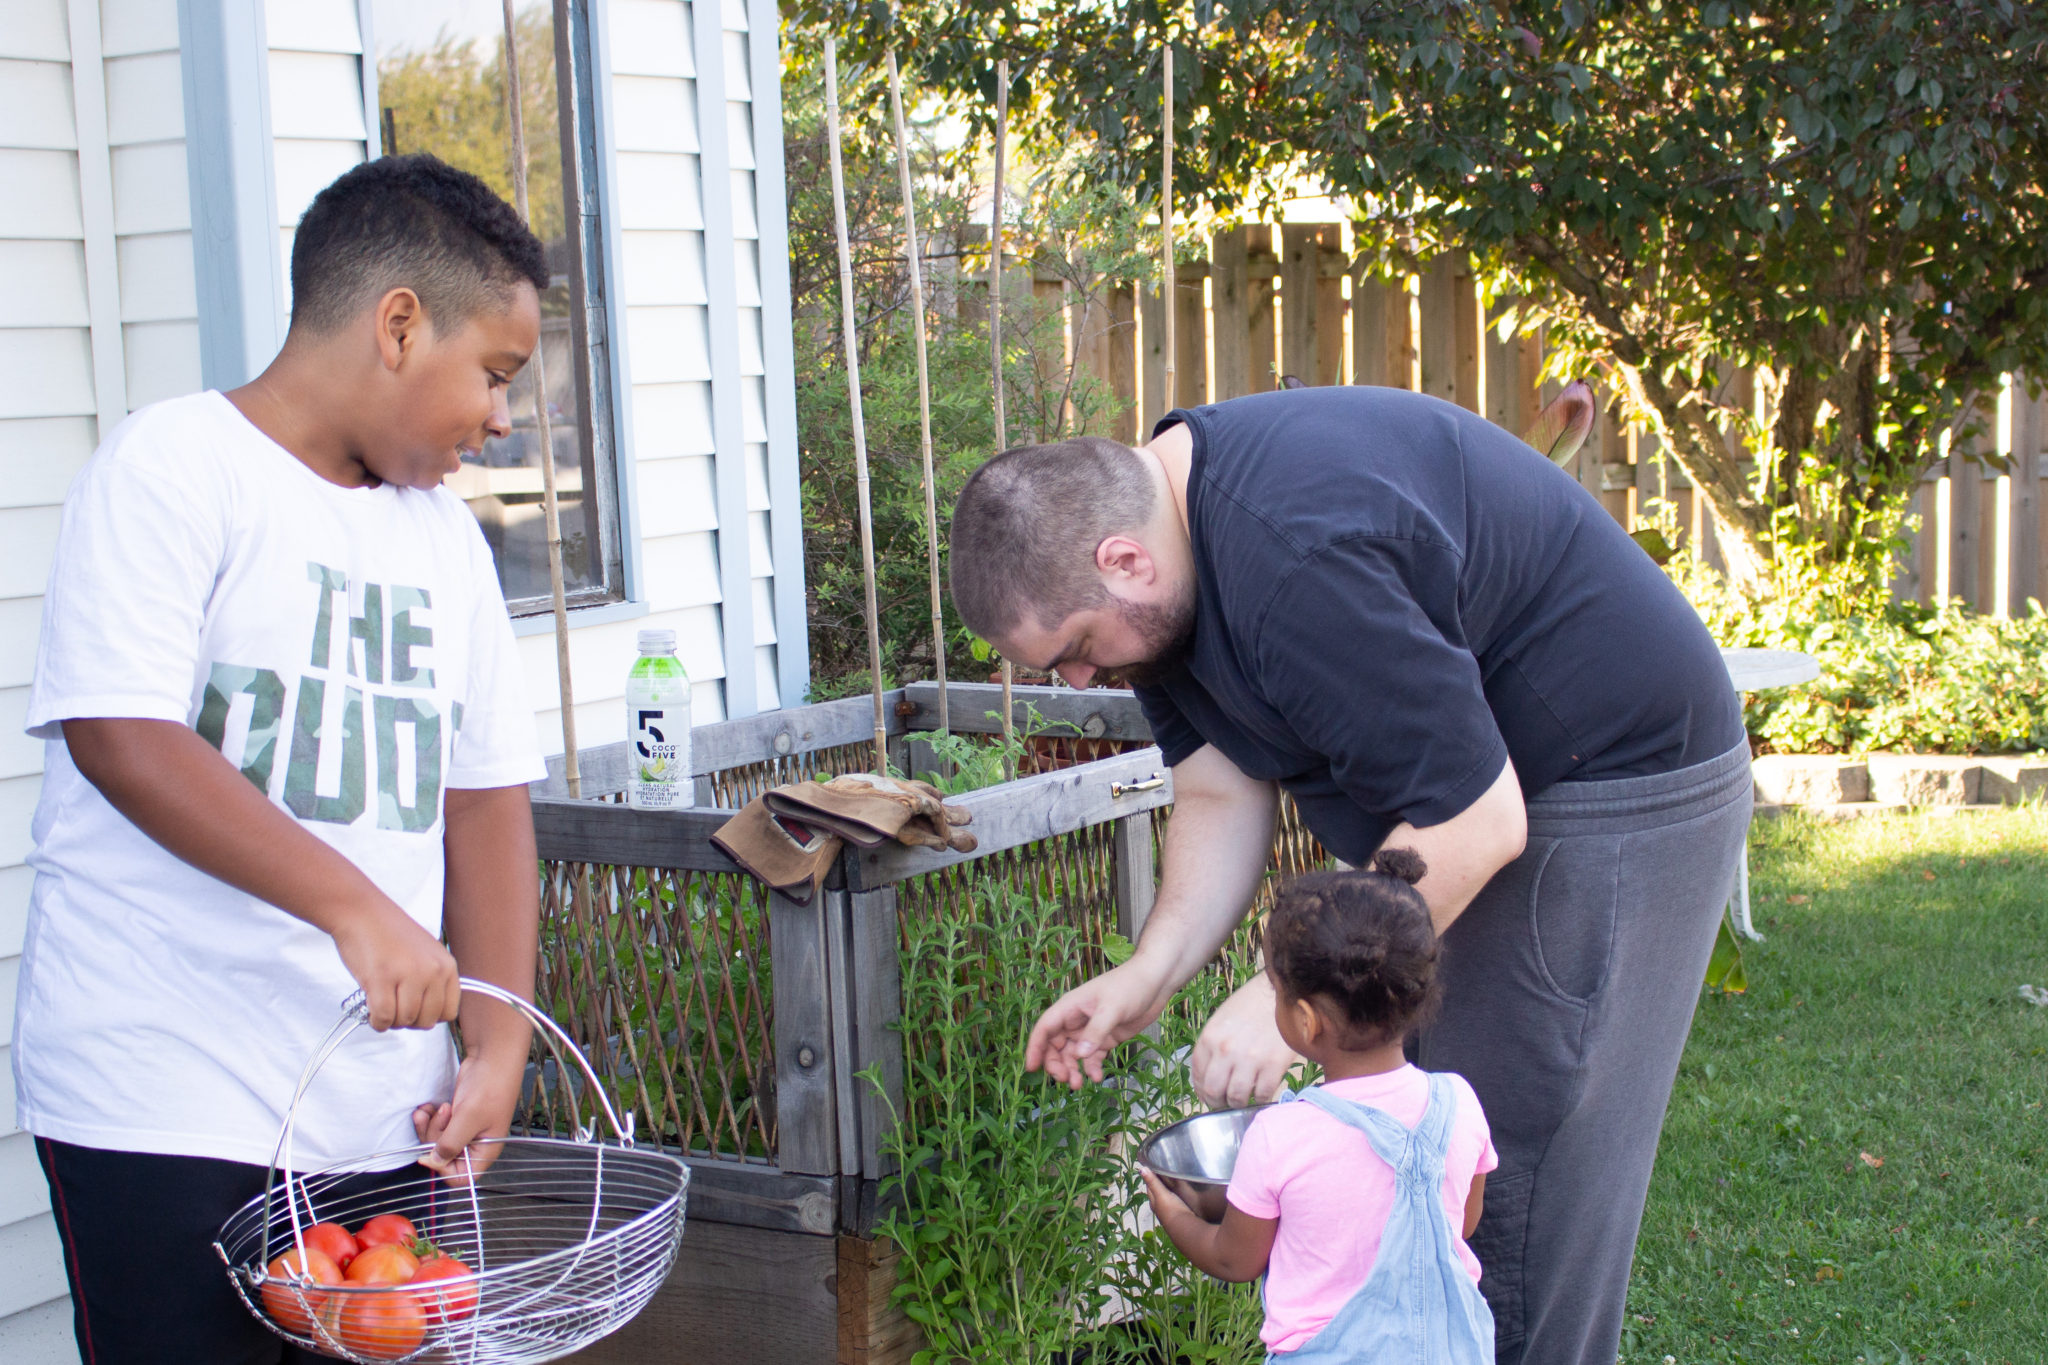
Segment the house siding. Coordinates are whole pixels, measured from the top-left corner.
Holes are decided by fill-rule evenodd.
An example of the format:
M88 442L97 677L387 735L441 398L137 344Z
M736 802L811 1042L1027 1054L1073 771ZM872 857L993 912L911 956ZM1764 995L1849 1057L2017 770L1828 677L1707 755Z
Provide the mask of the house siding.
M0 199L0 371L10 377L0 396L0 1014L9 1044L32 874L24 864L43 765L43 746L22 734L44 590L62 499L102 433L131 409L198 387L197 338L175 0L10 0L8 23L0 26L0 181L10 188ZM23 1365L76 1361L57 1236L30 1136L17 1129L11 1081L0 1092L0 1358Z
M641 628L675 629L699 724L804 700L806 665L774 0L605 0L592 8L606 132L610 305L617 319L619 485L633 604L583 615L570 634L579 739L588 746L624 738L623 686ZM195 262L179 0L9 0L0 40L0 315L0 569L0 1016L9 1032L32 874L25 866L43 749L21 733L62 496L102 435L130 410L202 387L201 288ZM357 0L264 0L263 18L278 281L242 281L288 315L288 255L299 216L321 186L374 151L374 41ZM30 1138L16 1129L11 1083L0 1086L0 1358L17 1365L75 1362L59 1247ZM542 629L522 636L518 648L543 748L561 748L553 636Z

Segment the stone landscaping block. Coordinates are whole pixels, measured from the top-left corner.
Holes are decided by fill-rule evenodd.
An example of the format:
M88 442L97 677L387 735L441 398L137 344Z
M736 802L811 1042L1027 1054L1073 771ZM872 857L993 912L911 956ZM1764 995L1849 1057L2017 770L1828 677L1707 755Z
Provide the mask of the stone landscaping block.
M2041 800L2048 796L2048 760L2036 757L1995 757L1980 760L1983 769L1980 787L1979 799L1984 802L2014 803L2029 800Z
M1904 803L1910 806L1958 806L1978 803L1985 760L1973 757L1899 754L1871 754L1867 760L1872 800L1883 803Z
M1751 764L1758 802L1770 804L1829 805L1870 800L1870 779L1868 767L1862 760L1836 756L1770 754L1757 757Z

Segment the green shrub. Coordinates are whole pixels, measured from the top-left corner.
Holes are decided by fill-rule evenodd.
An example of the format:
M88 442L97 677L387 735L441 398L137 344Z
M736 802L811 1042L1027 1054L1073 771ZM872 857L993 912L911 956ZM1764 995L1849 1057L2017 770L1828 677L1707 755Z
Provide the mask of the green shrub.
M2031 600L2025 616L2007 620L1975 614L1956 604L1939 609L1867 598L1829 608L1826 595L1785 596L1759 602L1748 600L1693 568L1677 575L1719 644L1802 651L1816 658L1822 671L1814 683L1751 694L1744 701L1748 732L1771 751L1801 753L1858 753L1881 750L1967 754L2019 753L2048 748L2048 613Z
M1216 1004L1253 970L1248 952L1235 951L1184 990L1155 1032L1118 1050L1115 1083L1072 1091L1023 1070L1029 1028L1058 995L1107 962L1060 905L984 880L961 916L943 912L908 924L903 949L905 1108L884 1146L903 1172L885 1184L885 1203L895 1207L878 1229L904 1249L896 1300L924 1332L928 1346L917 1361L1260 1361L1262 1309L1255 1286L1221 1284L1193 1270L1156 1228L1140 1234L1144 1196L1133 1158L1144 1135L1198 1107L1186 1074L1185 1051ZM1108 952L1120 956L1128 947L1112 936Z

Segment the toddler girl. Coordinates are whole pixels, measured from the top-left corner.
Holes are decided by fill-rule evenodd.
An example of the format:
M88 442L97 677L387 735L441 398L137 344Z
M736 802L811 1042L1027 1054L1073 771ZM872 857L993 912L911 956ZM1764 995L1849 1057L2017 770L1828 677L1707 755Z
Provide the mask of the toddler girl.
M1208 1225L1147 1170L1146 1187L1165 1232L1197 1268L1224 1280L1247 1281L1265 1273L1263 1338L1272 1362L1416 1361L1434 1365L1492 1365L1494 1321L1477 1287L1481 1267L1464 1240L1478 1223L1485 1173L1499 1165L1481 1106L1463 1077L1424 1072L1405 1062L1403 1040L1434 1004L1437 942L1425 904L1414 886L1426 869L1410 849L1377 853L1370 871L1306 874L1285 887L1269 919L1264 945L1280 1031L1293 1050L1322 1067L1323 1082L1260 1112L1245 1135L1227 1194L1224 1222Z

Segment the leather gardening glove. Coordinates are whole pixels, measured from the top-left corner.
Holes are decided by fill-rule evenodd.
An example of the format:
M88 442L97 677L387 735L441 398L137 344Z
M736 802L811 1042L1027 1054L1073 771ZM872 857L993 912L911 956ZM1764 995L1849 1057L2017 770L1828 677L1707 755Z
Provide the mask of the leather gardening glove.
M970 810L945 804L940 792L925 782L852 773L823 783L809 782L790 784L770 790L764 798L774 812L822 826L859 847L872 847L888 839L915 846L971 851L977 846L974 837L956 828L972 822Z
M756 798L714 833L711 841L753 876L800 905L809 904L843 846L840 837L821 826L795 818L777 817L762 798Z

